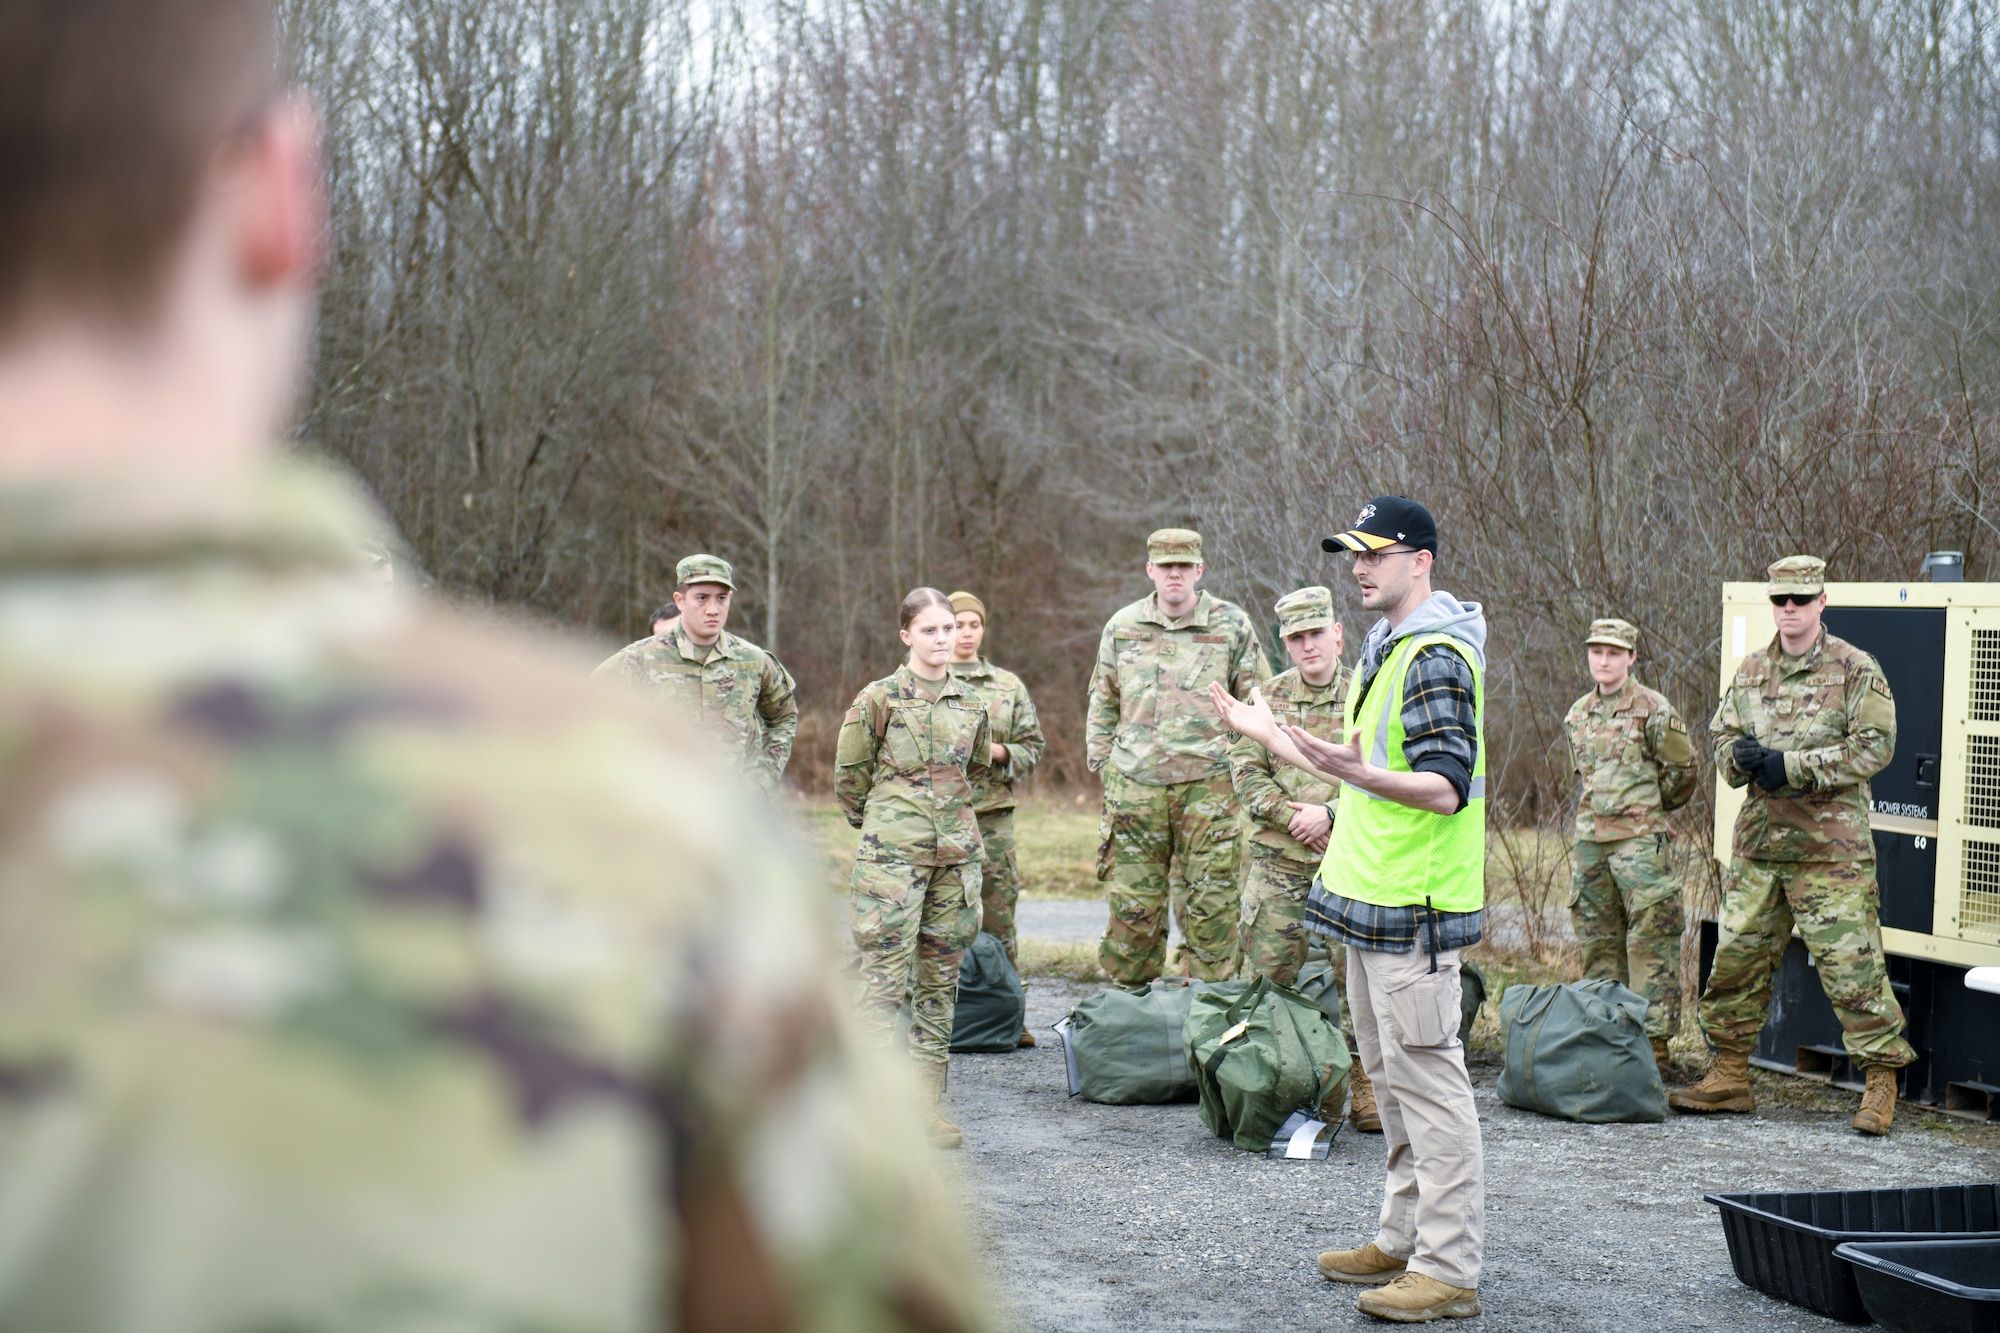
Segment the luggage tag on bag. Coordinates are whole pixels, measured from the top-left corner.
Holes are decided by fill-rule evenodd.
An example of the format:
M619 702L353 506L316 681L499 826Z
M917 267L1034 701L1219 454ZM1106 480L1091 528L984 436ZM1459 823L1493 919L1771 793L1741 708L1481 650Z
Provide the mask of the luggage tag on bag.
M1279 1127L1267 1151L1267 1156L1289 1160L1324 1160L1329 1157L1335 1133L1330 1123L1312 1117L1302 1110L1295 1110Z
M1071 1044L1072 1022L1070 1016L1066 1016L1051 1027L1062 1040L1063 1045L1069 1097L1080 1095L1081 1083L1075 1055Z

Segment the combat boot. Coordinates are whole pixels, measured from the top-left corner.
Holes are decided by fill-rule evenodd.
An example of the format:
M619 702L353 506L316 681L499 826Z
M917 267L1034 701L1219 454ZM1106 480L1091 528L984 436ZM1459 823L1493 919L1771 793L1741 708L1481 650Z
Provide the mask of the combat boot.
M1881 1065L1865 1066L1866 1084L1859 1109L1851 1122L1853 1128L1862 1133L1874 1136L1888 1135L1892 1123L1897 1097L1897 1069Z
M1475 1317L1481 1313L1476 1289L1456 1287L1420 1273L1406 1272L1386 1286L1362 1293L1356 1303L1360 1310L1375 1317L1396 1322L1427 1322L1439 1319Z
M1677 1111L1697 1113L1729 1112L1746 1113L1755 1110L1754 1096L1749 1083L1747 1054L1718 1053L1706 1077L1693 1086L1671 1092L1668 1097L1668 1104Z
M943 1117L939 1110L939 1103L943 1094L947 1065L925 1061L918 1064L917 1072L919 1085L923 1100L926 1134L932 1146L945 1149L962 1148L963 1136L959 1127Z
M1667 1082L1670 1076L1670 1064L1669 1039L1665 1037L1655 1037L1650 1039L1658 1071L1663 1084Z
M1378 1249L1372 1241L1354 1249L1321 1252L1316 1263L1321 1274L1329 1280L1364 1285L1383 1285L1405 1274L1407 1261L1389 1256Z
M1350 1073L1350 1098L1348 1112L1349 1123L1359 1132L1374 1133L1383 1132L1372 1084L1358 1062L1352 1066Z
M1029 1029L1024 1025L1017 1040L1017 1048L1032 1048L1037 1046L1037 1039Z

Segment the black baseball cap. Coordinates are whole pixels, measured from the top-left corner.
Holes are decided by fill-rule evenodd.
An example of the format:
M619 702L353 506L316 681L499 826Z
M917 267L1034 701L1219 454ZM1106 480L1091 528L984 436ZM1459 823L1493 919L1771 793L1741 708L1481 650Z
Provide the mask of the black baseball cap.
M1322 539L1322 549L1327 552L1361 552L1381 550L1400 543L1415 549L1438 553L1437 528L1429 512L1420 504L1403 496L1387 495L1373 498L1362 508L1352 529Z

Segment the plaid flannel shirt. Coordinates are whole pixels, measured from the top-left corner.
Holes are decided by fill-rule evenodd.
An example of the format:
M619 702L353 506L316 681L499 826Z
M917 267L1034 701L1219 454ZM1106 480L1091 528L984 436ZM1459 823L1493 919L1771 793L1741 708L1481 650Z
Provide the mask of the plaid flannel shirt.
M1405 733L1404 756L1413 771L1440 773L1453 785L1461 811L1467 802L1477 753L1477 707L1471 670L1460 653L1441 644L1417 652L1407 668L1402 716ZM1361 948L1384 952L1443 951L1469 947L1482 937L1483 910L1462 913L1435 911L1424 906L1384 907L1333 894L1316 877L1307 902L1307 928ZM1393 644L1386 642L1361 665L1365 673L1360 700L1364 700Z

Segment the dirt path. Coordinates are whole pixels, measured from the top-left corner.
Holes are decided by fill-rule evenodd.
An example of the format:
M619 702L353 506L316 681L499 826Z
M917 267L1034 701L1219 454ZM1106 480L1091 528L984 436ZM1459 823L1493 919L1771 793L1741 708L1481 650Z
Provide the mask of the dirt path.
M1327 1162L1293 1163L1244 1154L1205 1133L1192 1105L1107 1108L1065 1098L1060 1048L1052 1034L1041 1048L1004 1055L955 1057L949 1109L966 1129L967 1150L947 1158L970 1203L1003 1296L1021 1329L1049 1333L1172 1330L1238 1330L1279 1333L1302 1329L1388 1327L1354 1311L1354 1291L1320 1280L1312 1263L1318 1250L1370 1239L1381 1192L1382 1139L1343 1131ZM1514 1110L1495 1097L1497 1065L1475 1062L1489 1190L1485 1318L1451 1327L1566 1330L1833 1329L1841 1326L1756 1294L1733 1279L1715 1210L1700 1199L1708 1190L1850 1188L1995 1179L2000 1167L2000 1131L1971 1128L1948 1132L1903 1123L1887 1141L1865 1141L1847 1127L1850 1097L1786 1096L1810 1105L1770 1108L1757 1117L1677 1118L1653 1126L1578 1126ZM1090 989L1037 980L1030 984L1031 1024L1040 1035Z

